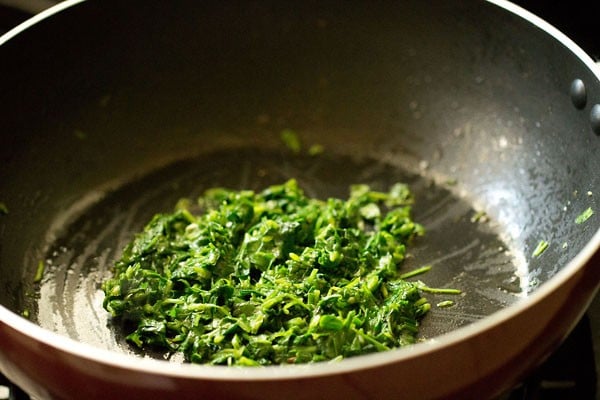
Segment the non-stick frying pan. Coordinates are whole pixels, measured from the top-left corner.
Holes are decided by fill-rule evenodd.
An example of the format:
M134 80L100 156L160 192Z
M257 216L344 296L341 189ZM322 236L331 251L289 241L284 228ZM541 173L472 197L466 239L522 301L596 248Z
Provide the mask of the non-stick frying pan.
M592 61L568 39L541 20L508 3L471 1L335 2L181 2L91 0L66 2L0 38L0 136L0 366L1 372L38 398L385 398L484 398L501 394L554 349L576 323L600 285L598 197L600 193L600 75ZM102 308L101 284L123 247L155 212L170 211L179 197L193 197L212 186L258 189L294 176L309 195L345 197L348 184L363 182L384 190L396 181L408 182L416 197L414 216L427 230L413 245L403 270L429 264L434 268L423 278L430 286L459 288L464 292L450 309L434 306L448 297L427 295L434 307L422 324L420 343L411 347L329 363L261 368L235 368L189 365L174 357L137 351L124 342L123 333ZM306 148L315 143L326 149L321 155L293 154L279 138L283 129L295 130ZM594 213L583 223L576 218L589 208ZM534 255L540 241L549 243L545 251Z

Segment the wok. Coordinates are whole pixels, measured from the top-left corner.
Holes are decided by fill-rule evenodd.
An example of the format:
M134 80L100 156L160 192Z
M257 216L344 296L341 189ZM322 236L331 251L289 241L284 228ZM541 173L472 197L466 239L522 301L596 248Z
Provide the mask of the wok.
M546 23L510 3L501 1L363 2L181 2L92 0L63 2L2 37L0 75L0 167L0 371L37 398L275 398L485 398L502 394L555 349L582 315L600 285L598 197L600 193L600 76L593 62L574 43ZM294 177L310 196L345 196L347 185L362 181L382 190L397 181L407 181L415 195L414 218L425 226L426 234L412 245L404 270L431 263L433 269L423 278L430 286L460 288L464 293L451 308L434 307L446 297L428 294L433 310L423 319L420 343L406 348L329 363L258 368L234 368L192 365L130 348L102 308L100 284L127 241L156 212L169 211L180 196L194 197L212 185L257 189ZM325 150L321 155L293 154L278 138L283 129L295 130L305 147L319 143ZM586 222L574 222L589 207L595 212ZM544 253L533 255L541 240L550 244Z

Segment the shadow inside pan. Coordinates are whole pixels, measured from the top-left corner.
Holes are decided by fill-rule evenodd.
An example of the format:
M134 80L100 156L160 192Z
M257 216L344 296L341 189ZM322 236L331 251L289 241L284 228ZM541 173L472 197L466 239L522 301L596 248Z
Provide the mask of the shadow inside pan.
M111 267L136 232L140 231L155 213L172 211L175 204L181 197L196 198L205 190L214 186L256 190L294 178L307 195L320 198L333 197L347 198L349 184L366 183L378 190L386 190L396 182L407 182L415 197L412 217L424 226L427 232L408 247L409 256L399 270L405 272L424 265L432 265L431 271L417 278L434 287L449 287L463 290L460 296L426 294L433 308L422 322L421 337L427 339L447 332L475 321L513 303L527 292L527 274L520 270L518 258L504 241L497 226L473 207L455 190L460 183L451 182L436 184L428 175L409 172L379 160L366 158L358 159L328 151L316 156L302 155L292 156L288 152L243 148L218 151L167 165L100 195L62 230L50 247L45 261L46 269L34 303L30 305L33 318L43 327L96 346L123 352L139 352L124 341L124 327L110 320L109 314L102 307L103 293L100 285L111 273ZM446 309L436 305L445 300L453 300L455 305ZM169 358L169 354L153 354L146 355Z

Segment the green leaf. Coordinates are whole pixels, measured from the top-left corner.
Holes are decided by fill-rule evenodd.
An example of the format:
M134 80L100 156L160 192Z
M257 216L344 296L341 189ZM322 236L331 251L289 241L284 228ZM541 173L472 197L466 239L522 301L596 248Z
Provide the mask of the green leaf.
M200 212L193 214L190 200L178 200L174 213L157 214L122 252L122 256L115 264L112 277L103 283L104 306L124 329L128 341L139 348L182 352L187 360L194 363L249 366L334 360L415 343L419 322L431 305L419 294L432 289L402 280L417 273L398 276L397 269L406 256L406 247L413 238L423 233L423 228L411 220L409 204L413 201L406 184L393 185L389 192L374 191L366 184L351 185L349 200L333 198L324 200L307 197L294 179L258 192L220 188L207 189L198 201ZM294 132L284 134L294 143Z
M544 240L540 240L532 253L533 258L534 257L538 257L542 255L547 249L549 247L549 243L548 242Z
M581 224L587 221L594 213L591 207L588 207L588 208L578 215L574 222L577 224Z
M301 151L302 146L299 138L296 132L290 129L285 129L280 132L280 137L282 141L288 149L297 154Z

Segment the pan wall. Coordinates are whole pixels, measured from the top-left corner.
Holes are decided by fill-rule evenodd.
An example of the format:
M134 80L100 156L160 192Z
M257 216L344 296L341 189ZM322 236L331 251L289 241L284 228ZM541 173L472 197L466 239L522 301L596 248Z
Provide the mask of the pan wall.
M572 222L588 206L596 210L600 176L599 138L592 133L588 120L590 107L600 100L599 82L574 55L543 32L489 3L436 1L426 8L419 2L385 3L375 7L363 2L281 4L277 2L199 3L184 0L175 7L163 1L138 2L90 1L50 18L0 46L0 102L3 106L0 123L0 200L9 211L0 217L0 303L19 311L32 291L36 265L64 223L105 190L176 159L194 157L216 149L243 147L280 148L279 131L292 127L308 142L319 142L328 149L358 157L380 157L399 167L428 175L437 180L457 180L456 190L500 222L509 242L522 254L537 282L547 281L587 243L600 224L597 214L582 226ZM568 92L572 79L581 78L588 87L588 102L582 111L573 107ZM541 239L552 243L542 259L531 259L532 250Z

